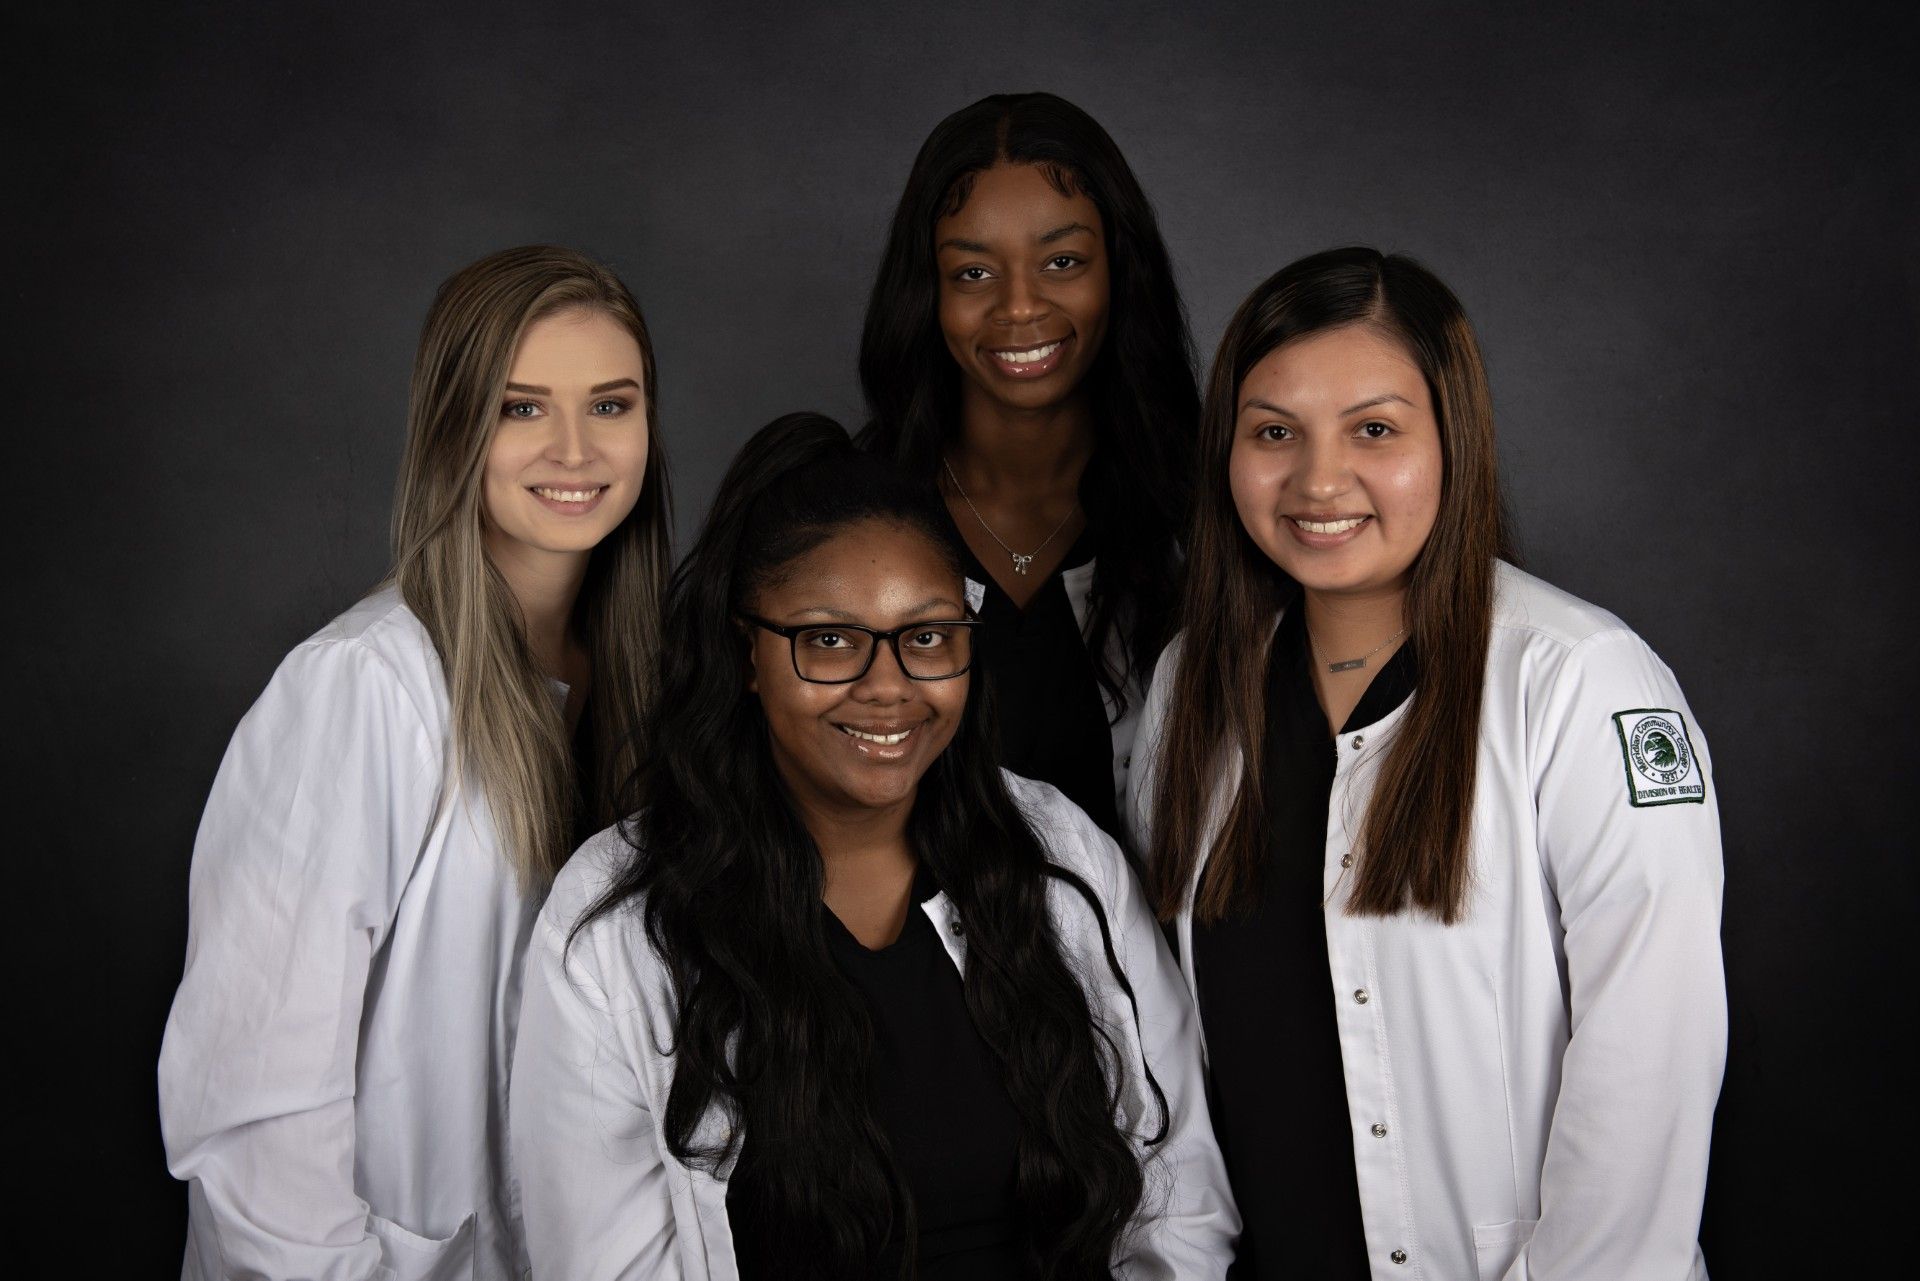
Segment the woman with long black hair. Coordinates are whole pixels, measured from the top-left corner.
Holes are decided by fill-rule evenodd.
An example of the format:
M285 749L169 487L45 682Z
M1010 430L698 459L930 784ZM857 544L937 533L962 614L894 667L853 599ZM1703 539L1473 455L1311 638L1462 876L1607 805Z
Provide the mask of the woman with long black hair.
M536 1274L567 1277L1199 1278L1222 1275L1236 1225L1200 1087L1194 1021L1164 942L1116 845L1053 788L1001 772L993 756L990 688L971 679L976 630L937 496L815 415L792 415L756 434L727 473L701 537L669 588L666 658L650 757L630 821L588 843L559 877L536 931L513 1077L513 1147Z
M1228 324L1209 382L1182 632L1163 659L1144 713L1133 811L1159 911L1173 926L1203 1022L1215 1121L1245 1225L1236 1278L1704 1279L1697 1234L1727 1028L1718 934L1722 854L1708 745L1670 669L1619 619L1513 566L1498 483L1491 395L1474 332L1452 291L1412 259L1354 247L1296 261L1257 287Z
M1198 400L1185 315L1153 210L1111 136L1083 110L1050 93L989 96L943 119L919 149L894 217L865 320L859 368L871 418L861 442L941 487L980 614L994 629L995 644L982 660L1002 712L1004 763L1016 773L1053 783L1111 833L1116 831L1139 705L1175 608Z

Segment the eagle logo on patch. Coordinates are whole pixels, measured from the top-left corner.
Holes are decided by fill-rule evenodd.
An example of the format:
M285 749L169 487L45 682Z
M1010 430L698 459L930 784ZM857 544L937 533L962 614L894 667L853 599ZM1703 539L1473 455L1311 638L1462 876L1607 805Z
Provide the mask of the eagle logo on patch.
M1681 803L1704 803L1704 784L1682 715L1670 709L1637 709L1616 713L1613 717L1625 757L1629 803L1641 807Z

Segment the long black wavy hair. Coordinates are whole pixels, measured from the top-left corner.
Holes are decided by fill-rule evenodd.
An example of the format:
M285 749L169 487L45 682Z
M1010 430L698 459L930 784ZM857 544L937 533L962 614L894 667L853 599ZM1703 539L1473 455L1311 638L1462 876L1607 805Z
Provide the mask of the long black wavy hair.
M914 1211L868 1099L873 1030L862 1000L831 962L822 916L823 871L819 850L785 795L772 758L764 713L746 684L748 639L735 621L785 568L852 523L880 517L928 537L961 572L933 487L856 448L839 424L814 414L780 418L750 439L727 473L699 539L670 582L664 618L665 658L652 741L667 745L635 780L633 819L622 827L633 852L621 876L583 921L640 901L649 941L667 967L677 1007L674 1075L663 1117L667 1147L683 1162L717 1168L751 1134L756 1179L794 1277L868 1276L890 1238L904 1242L903 1276L913 1268ZM1108 964L1131 998L1099 900L1083 879L1052 863L1008 791L994 756L989 683L974 680L956 736L919 782L908 838L965 923L970 950L962 987L973 1023L996 1059L1020 1121L1016 1186L1032 1275L1047 1278L1109 1277L1109 1258L1144 1193L1134 1137L1151 1146L1166 1135L1167 1103L1149 1072L1160 1115L1156 1134L1129 1137L1116 1126L1120 1057L1061 950L1047 910L1049 884L1059 881L1081 894L1099 922ZM722 1145L699 1147L694 1139L703 1116L718 1105L733 1123Z
M1087 636L1102 684L1124 709L1129 676L1144 682L1167 638L1177 608L1180 566L1177 542L1188 522L1200 403L1187 318L1153 209L1123 156L1107 132L1087 112L1051 93L986 97L940 121L918 152L899 202L866 312L858 367L870 417L860 443L899 461L914 475L932 477L959 428L960 374L940 331L934 224L966 203L976 174L999 163L1034 164L1062 194L1084 193L1100 211L1111 277L1106 339L1087 377L1096 443L1079 495L1099 539ZM1107 637L1125 619L1124 670L1108 662Z

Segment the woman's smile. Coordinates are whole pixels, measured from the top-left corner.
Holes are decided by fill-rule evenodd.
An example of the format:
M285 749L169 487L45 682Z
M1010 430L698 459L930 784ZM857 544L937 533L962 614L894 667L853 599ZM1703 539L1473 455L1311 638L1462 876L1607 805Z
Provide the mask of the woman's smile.
M606 493L609 487L603 484L589 485L557 486L540 485L529 486L527 490L549 510L564 515L583 515L594 510Z
M1344 546L1358 538L1374 518L1369 515L1310 517L1295 515L1286 518L1293 535L1303 546L1318 550L1328 550Z
M1071 335L1041 344L1018 348L990 348L986 351L992 363L1003 376L1022 379L1031 379L1047 376L1062 366L1065 352L1072 340Z

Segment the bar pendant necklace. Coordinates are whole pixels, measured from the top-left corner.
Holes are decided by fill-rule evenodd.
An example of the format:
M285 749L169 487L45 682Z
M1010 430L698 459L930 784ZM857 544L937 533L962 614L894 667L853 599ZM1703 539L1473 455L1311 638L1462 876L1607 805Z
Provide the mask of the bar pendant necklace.
M1404 627L1359 657L1342 661L1326 663L1327 670L1332 673L1339 673L1364 668L1370 658L1405 635L1406 630ZM1313 646L1318 657L1318 645Z

